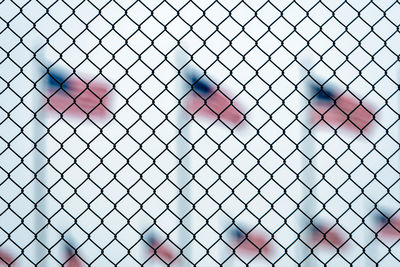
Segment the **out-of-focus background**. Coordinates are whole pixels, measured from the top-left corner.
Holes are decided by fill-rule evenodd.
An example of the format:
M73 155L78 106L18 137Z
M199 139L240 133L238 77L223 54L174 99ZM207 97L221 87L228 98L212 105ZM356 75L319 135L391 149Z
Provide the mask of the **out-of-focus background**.
M0 259L13 266L59 266L68 262L69 266L270 266L396 266L400 261L399 173L400 95L398 90L400 39L400 3L394 0L376 1L224 1L183 1L53 1L47 0L29 1L5 0L0 2ZM202 104L193 110L194 102Z

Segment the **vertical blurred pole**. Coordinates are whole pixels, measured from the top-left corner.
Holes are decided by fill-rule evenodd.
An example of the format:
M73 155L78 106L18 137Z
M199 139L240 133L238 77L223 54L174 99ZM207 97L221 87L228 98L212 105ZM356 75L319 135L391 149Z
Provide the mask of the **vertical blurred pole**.
M304 138L300 145L300 150L304 156L304 164L305 168L302 173L301 180L305 186L304 198L305 197L303 208L304 218L301 223L302 229L304 230L303 239L305 243L304 250L302 254L304 254L304 262L301 266L309 267L313 267L312 260L312 255L313 250L307 246L310 246L311 234L309 228L312 222L312 216L314 207L313 205L312 192L312 188L315 183L316 178L311 165L313 156L315 152L315 142L313 141L312 132L311 114L310 110L311 106L311 94L307 85L305 92L308 103L307 104L305 115L303 121L303 134ZM310 79L310 72L311 64L308 60L304 60L303 64L307 66L306 80ZM305 258L310 257L307 259Z
M34 101L35 121L33 128L33 139L35 143L35 147L38 155L33 160L33 169L35 172L34 195L36 213L35 218L35 236L37 243L35 252L37 259L37 263L39 266L39 262L43 257L43 261L40 262L40 266L46 266L48 250L46 246L47 242L47 230L48 224L46 214L46 197L47 191L45 175L45 168L47 164L45 156L46 150L45 140L43 140L46 134L42 129L45 125L46 118L45 116L45 112L40 112L42 105L43 105L39 93L36 93L33 100ZM39 47L37 45L33 50L35 53L35 59L39 62L41 57L38 56ZM40 92L40 87L38 88L39 81L35 81L34 89ZM35 68L31 71L35 74L38 74L39 66L36 70ZM40 77L43 75L33 75L33 77Z
M180 163L180 167L178 173L178 186L180 190L180 194L178 206L178 212L180 220L181 226L181 230L179 234L179 245L182 250L186 245L187 247L182 252L182 256L185 255L192 262L190 245L187 246L188 242L190 240L194 237L188 232L191 231L191 226L190 213L193 207L190 202L192 202L190 197L191 189L190 183L191 179L191 175L185 170L189 170L189 164L185 162L184 158L187 150L185 149L186 145L185 137L190 136L190 126L188 125L185 127L184 121L186 116L182 110L179 115L181 123L184 125L179 127L180 131L180 135L178 139L178 155ZM191 266L188 263L187 266Z
M44 177L45 173L45 160L38 156L34 158L35 181L34 185L35 203L36 212L35 221L35 227L36 239L38 243L36 247L36 253L38 262L42 257L43 253L47 253L46 243L47 241L47 233L46 233L48 225L46 214L46 197L47 191L46 187L46 182ZM36 143L36 149L40 154L40 150L43 154L45 151L45 145L41 145L37 142L41 137L41 133L39 125L45 120L44 116L40 116L37 112L36 121L36 125L38 125L34 127L34 139ZM46 260L43 261L46 262Z
M305 215L304 219L301 224L304 231L304 240L306 244L304 248L304 258L309 257L302 266L308 267L312 267L312 249L306 246L310 246L309 242L311 238L310 234L309 227L312 222L313 202L311 192L312 194L312 188L315 183L315 179L311 165L311 159L313 155L315 150L310 128L310 118L308 110L307 114L304 133L305 138L302 143L302 147L301 150L305 157L304 163L307 167L303 170L303 174L301 179L305 186L305 192L304 194L305 198L303 207L303 212Z
M193 236L190 232L192 229L190 213L193 207L191 199L191 187L190 182L192 178L189 172L190 170L190 162L188 158L186 160L186 164L184 159L186 154L190 153L191 149L192 149L186 140L190 141L190 121L186 122L189 118L183 108L183 103L182 103L177 117L177 125L179 129L179 135L177 139L177 156L179 159L179 166L177 174L177 183L180 190L180 193L178 205L178 212L181 225L178 237L179 239L179 246L182 251L182 259L183 263L182 266L194 266L187 260L193 261L190 245L188 241L192 240ZM188 63L184 61L183 53L178 51L176 55L176 60L179 70L180 78L181 96L185 95L186 91L185 89L188 85L182 77L183 73L182 72L183 67Z

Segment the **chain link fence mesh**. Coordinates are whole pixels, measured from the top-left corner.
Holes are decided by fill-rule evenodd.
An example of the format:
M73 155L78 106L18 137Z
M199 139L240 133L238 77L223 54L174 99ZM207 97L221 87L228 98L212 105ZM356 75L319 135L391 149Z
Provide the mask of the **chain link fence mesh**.
M400 41L400 2L395 0L375 1L338 0L320 1L186 1L104 1L2 0L0 5L0 257L4 265L19 266L350 266L397 266L400 261L399 173L400 97L398 84ZM345 117L344 121L332 123L333 118L328 117L330 106L316 121L311 118L317 109L318 92L311 93L310 86L320 88L331 88L336 96L350 96L357 104L351 111L335 102ZM214 89L220 97L227 96L241 119L232 126L207 100L194 112L189 103L198 97L192 91L201 85ZM359 107L367 107L371 121L363 130L350 114ZM67 88L80 89L77 96ZM203 114L204 106L211 109Z

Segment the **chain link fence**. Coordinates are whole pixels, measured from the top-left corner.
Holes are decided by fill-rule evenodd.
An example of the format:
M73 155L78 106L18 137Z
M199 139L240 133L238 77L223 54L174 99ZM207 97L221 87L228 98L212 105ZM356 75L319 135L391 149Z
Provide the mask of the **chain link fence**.
M375 1L286 1L185 1L104 1L2 0L0 5L0 258L4 266L324 266L397 266L400 261L399 167L400 97L398 83L400 43L400 2L395 0Z

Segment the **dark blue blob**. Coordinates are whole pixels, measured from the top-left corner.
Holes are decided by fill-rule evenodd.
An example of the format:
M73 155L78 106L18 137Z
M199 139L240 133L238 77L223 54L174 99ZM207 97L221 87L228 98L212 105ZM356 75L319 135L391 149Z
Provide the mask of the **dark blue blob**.
M332 102L335 98L334 94L332 93L330 88L328 88L321 86L317 84L311 85L313 93L314 94L316 99L320 101Z
M66 253L68 256L69 257L70 257L75 254L75 250L69 245L66 245L65 248Z
M191 84L192 85L194 90L198 93L204 95L208 95L212 93L212 90L210 86L206 83L202 81L197 77L196 77L193 75L192 74L189 78L189 80Z
M153 247L157 246L157 241L154 235L155 234L148 234L146 238L147 242Z
M389 219L386 215L379 213L378 212L375 216L376 221L381 224L385 225L389 223Z
M71 241L73 240L68 240L65 244L64 246L65 252L68 256L69 257L71 257L76 254L76 249L75 242Z
M56 90L61 88L65 91L68 91L68 85L66 81L66 77L62 76L60 73L53 71L49 72L49 73L47 76L48 84L51 89Z
M315 233L319 233L323 232L321 230L322 228L320 224L314 223L313 224L311 230L315 235Z
M245 237L245 235L240 229L236 228L232 230L232 236L233 236L237 239L241 239Z

